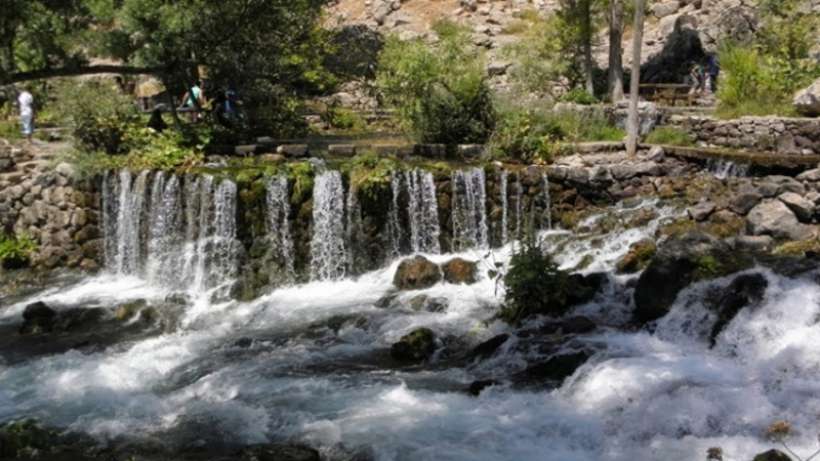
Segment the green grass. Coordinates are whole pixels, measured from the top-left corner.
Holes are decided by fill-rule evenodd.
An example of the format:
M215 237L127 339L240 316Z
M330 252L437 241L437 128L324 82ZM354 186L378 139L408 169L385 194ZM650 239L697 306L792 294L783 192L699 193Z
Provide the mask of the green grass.
M11 119L7 120L0 120L0 137L9 140L17 140L22 138L21 128L17 120Z
M645 138L644 142L650 144L668 145L677 146L693 146L695 142L691 135L681 128L670 126L663 126L655 129Z

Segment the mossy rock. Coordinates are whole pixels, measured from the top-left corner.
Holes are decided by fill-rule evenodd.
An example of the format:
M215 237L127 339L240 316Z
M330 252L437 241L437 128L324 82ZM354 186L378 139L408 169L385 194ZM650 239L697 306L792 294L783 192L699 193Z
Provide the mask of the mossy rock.
M786 242L779 245L773 251L774 255L791 256L807 256L816 254L820 254L820 239L814 239Z
M435 335L433 331L428 328L418 328L404 336L396 343L391 346L391 355L396 361L411 363L420 363L430 358L435 351Z
M396 271L393 282L396 287L401 290L411 290L428 288L436 284L442 279L442 275L439 266L422 256L416 256L404 260L400 263Z
M454 284L472 284L476 282L477 278L477 263L473 261L469 261L462 258L455 258L445 263L441 266L444 278L447 282Z
M139 300L124 304L117 307L114 313L114 317L119 321L126 321L131 319L139 313L143 309L147 306L147 301L143 300Z
M655 242L650 239L645 239L632 244L627 254L616 263L616 271L623 274L634 273L639 271L645 269L656 252L657 248Z

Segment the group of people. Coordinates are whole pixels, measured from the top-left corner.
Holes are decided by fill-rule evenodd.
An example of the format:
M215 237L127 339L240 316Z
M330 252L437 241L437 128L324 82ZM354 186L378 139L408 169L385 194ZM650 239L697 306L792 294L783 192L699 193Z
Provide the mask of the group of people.
M689 76L691 86L690 95L711 94L717 89L717 79L720 72L719 64L716 56L710 55L708 58L705 66L700 63L695 63L691 66Z
M205 112L211 112L217 122L227 126L236 122L239 116L239 100L236 92L232 87L228 87L225 91L217 92L213 99L206 98L204 81L198 80L188 89L181 99L182 103L181 109L189 111L191 121L195 122L199 121Z

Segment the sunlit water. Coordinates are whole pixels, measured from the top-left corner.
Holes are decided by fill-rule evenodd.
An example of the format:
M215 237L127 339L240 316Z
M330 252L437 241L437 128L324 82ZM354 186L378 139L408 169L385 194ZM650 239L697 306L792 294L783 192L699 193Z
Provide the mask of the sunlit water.
M500 385L472 398L463 391L473 380L495 374L500 378L527 365L512 347L482 364L397 369L386 365L387 348L404 334L419 326L431 327L440 338L460 337L472 346L510 328L491 320L503 298L503 290L486 273L497 262L508 264L511 248L461 254L480 261L481 281L468 287L442 283L422 293L450 300L446 313L428 313L378 309L374 304L390 291L397 262L353 280L325 281L279 289L253 302L210 304L206 295L187 308L179 331L87 355L77 352L40 358L12 367L0 365L0 421L31 416L53 425L88 432L104 440L118 437L153 438L186 446L200 439L249 443L282 440L304 441L331 457L363 448L380 460L704 460L707 448L720 445L730 460L748 460L771 446L761 437L765 427L776 419L788 419L801 431L792 445L799 451L813 452L820 411L820 288L812 280L789 280L763 270L770 284L762 305L741 312L710 350L707 335L714 318L699 302L708 285L694 285L682 293L671 313L656 324L654 331L624 332L618 328L629 316L627 277L613 277L613 287L576 311L613 326L581 338L582 342L598 352L560 388L552 391L521 391ZM55 307L111 305L137 299L161 300L170 292L135 277L104 275L65 288L50 290L0 310L0 322L18 321L25 304L40 299ZM586 271L609 271L634 242L654 233L658 219L641 228L614 232L600 245L580 235L559 248L558 261L571 268L588 253L594 261ZM334 316L355 316L336 330L321 326ZM553 245L567 233L545 232L545 245ZM253 338L248 349L235 345L239 338ZM453 255L428 255L441 263ZM721 288L732 279L711 282Z

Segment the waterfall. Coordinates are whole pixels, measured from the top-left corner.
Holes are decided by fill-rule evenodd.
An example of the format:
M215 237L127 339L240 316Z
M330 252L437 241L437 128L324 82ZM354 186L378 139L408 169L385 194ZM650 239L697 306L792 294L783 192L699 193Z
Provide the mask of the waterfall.
M718 179L725 179L731 177L744 177L748 176L749 168L749 164L739 164L732 161L720 159L711 159L707 161L707 170L711 173Z
M500 201L502 208L500 242L501 246L508 242L508 206L509 208L508 200L508 174L507 170L501 170L499 179L500 187Z
M281 262L286 281L290 282L294 281L296 276L295 271L294 243L291 236L289 217L291 212L287 176L278 176L270 179L267 184L267 212L268 234L275 251Z
M116 251L113 259L114 264L109 269L119 274L132 275L138 273L140 262L140 247L141 241L140 237L144 202L145 198L149 172L145 171L140 173L134 181L131 174L128 170L121 170L119 177L119 200L117 206L116 231Z
M404 235L399 216L400 212L400 197L403 190L402 186L403 182L403 177L401 172L396 171L391 178L391 184L392 200L388 215L386 226L390 247L388 256L391 260L399 257L402 253L402 240Z
M183 183L179 176L145 171L134 178L128 170L122 170L118 175L106 175L103 184L104 244L108 269L114 273L142 277L152 285L174 289L187 289L199 293L217 288L225 289L228 283L236 276L239 246L236 236L236 184L226 180L216 185L210 176L191 178Z
M345 239L345 196L341 173L337 171L328 171L316 176L313 193L313 232L311 242L311 279L318 280L340 279L346 275L349 259L347 245Z
M486 207L485 173L481 168L474 168L469 170L461 170L453 172L452 183L453 248L456 252L469 248L485 248L489 247Z
M552 229L551 201L550 190L549 191L550 185L548 176L545 172L542 177L543 183L543 197L545 205L545 213L546 229Z
M440 233L438 210L435 186L432 173L416 169L406 175L409 200L409 208L411 239L411 248L414 253L441 253L439 237Z
M521 182L520 173L516 171L516 179L514 187L515 194L514 199L516 213L515 217L514 238L517 239L521 239L523 204L523 187Z
M173 174L166 182L164 173L157 173L154 179L151 195L147 260L146 267L146 277L149 282L155 285L166 286L172 286L178 281L177 277L181 268L177 252L182 239L179 226L181 217L180 200L179 178Z
M361 207L359 203L357 191L352 189L348 191L346 206L347 215L345 239L349 246L347 251L348 263L347 267L353 271L357 271L356 257L366 251L361 245L357 245L362 241L361 235L362 221Z

